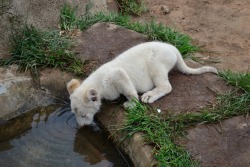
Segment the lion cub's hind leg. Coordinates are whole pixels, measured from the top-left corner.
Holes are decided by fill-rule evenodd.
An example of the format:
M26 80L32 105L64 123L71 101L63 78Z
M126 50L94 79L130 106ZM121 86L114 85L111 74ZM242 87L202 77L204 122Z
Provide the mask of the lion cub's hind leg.
M152 71L151 75L153 82L155 86L155 88L154 89L147 92L142 95L141 100L142 102L147 103L152 103L163 96L171 92L172 88L172 87L169 81L168 76L168 71L169 73L170 69L168 69L161 64L157 65L159 66L151 66L151 68L150 70Z
M171 92L172 88L171 84L170 84L168 79L166 77L164 78L157 78L157 83L155 83L155 87L156 86L154 89L143 94L141 98L142 102L147 103L152 103L163 96Z

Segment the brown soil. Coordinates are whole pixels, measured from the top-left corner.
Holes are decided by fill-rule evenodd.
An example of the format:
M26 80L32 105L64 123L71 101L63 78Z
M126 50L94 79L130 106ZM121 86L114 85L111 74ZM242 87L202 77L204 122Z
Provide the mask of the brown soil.
M231 0L216 0L210 1L204 0L200 1L194 0L153 0L144 0L147 7L149 7L150 12L144 14L136 19L141 21L153 19L175 29L191 36L194 40L195 44L202 46L203 49L209 51L198 55L207 60L215 60L220 62L213 65L220 69L227 69L244 72L249 71L250 65L250 60L249 56L250 52L250 0L239 0L235 1ZM170 13L166 12L166 8L170 10Z

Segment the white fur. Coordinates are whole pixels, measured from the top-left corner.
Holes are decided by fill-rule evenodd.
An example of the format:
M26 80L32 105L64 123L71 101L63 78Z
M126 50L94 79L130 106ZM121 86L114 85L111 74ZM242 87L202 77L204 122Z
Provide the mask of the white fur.
M99 109L101 105L101 99L113 100L117 98L122 94L129 100L123 104L126 107L130 107L134 105L131 102L132 98L138 99L138 93L144 93L141 98L141 101L145 103L152 103L163 96L171 92L172 88L171 84L169 83L168 76L169 71L175 66L182 72L186 74L199 74L209 72L217 74L217 70L213 67L206 66L194 69L187 66L184 61L179 51L173 46L169 44L158 42L149 42L140 44L126 51L111 61L103 65L95 71L86 79L83 82L80 86L76 86L73 90L69 90L69 87L73 85L73 81L69 82L67 86L70 93L72 111L76 114L77 121L80 126L86 125L91 123L95 114Z

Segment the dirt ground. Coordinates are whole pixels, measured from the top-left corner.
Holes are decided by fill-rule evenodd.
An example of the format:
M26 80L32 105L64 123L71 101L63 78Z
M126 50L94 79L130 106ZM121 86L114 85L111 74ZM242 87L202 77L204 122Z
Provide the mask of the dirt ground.
M202 57L206 64L213 62L218 62L211 65L215 66L220 69L247 72L250 68L250 27L250 0L239 0L235 1L231 0L212 0L214 1L202 0L199 1L195 0L144 0L146 6L149 7L150 12L149 12L135 19L142 21L146 21L153 19L177 30L189 35L195 40L193 42L207 51L197 55Z

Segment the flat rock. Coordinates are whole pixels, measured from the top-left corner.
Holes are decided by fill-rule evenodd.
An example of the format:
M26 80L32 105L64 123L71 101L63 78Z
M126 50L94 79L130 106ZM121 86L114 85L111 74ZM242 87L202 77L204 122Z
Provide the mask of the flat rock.
M225 81L220 77L216 75L208 73L200 75L185 75L181 73L174 69L171 73L170 71L169 79L173 89L169 94L163 97L152 104L153 107L159 109L164 113L173 112L177 114L185 112L195 112L200 111L208 106L216 103L216 95L221 94L228 92L232 88L225 84ZM191 67L196 68L202 65L190 60L185 62Z
M51 103L52 99L47 95L46 91L40 90L35 89L33 85L32 86L32 81L31 77L27 74L20 74L19 76L17 72L16 74L17 67L15 66L11 66L8 68L0 68L0 101L1 107L0 114L0 118L3 119L7 120L16 116L20 114L25 111L29 110L36 106L43 106L48 104Z
M45 90L50 93L51 96L56 99L56 101L63 103L65 103L64 104L69 102L69 96L68 92L66 88L66 85L71 79L76 78L72 73L69 73L56 68L52 69L51 69L48 68L41 71L40 84L40 88Z
M146 36L130 30L123 28L119 26L108 23L97 23L76 37L76 46L74 50L77 54L78 58L82 60L87 62L85 66L85 71L89 74L101 65L111 60L115 57L133 46L148 40ZM204 108L211 104L215 103L217 94L225 93L230 90L223 79L213 74L191 75L185 75L173 70L170 74L170 83L172 84L173 90L169 95L165 96L157 101L151 106L161 109L163 111L172 111L176 113L187 112L187 111L194 112L199 111ZM192 61L188 61L187 64L191 67L200 67L201 65Z
M210 125L197 125L195 128L188 130L187 140L186 147L189 152L200 162L203 167L250 167L250 117L238 116L224 121L220 124Z
M76 39L76 46L74 50L77 54L78 58L79 58L83 61L90 61L85 65L85 70L88 74L95 69L101 65L111 60L118 55L131 47L143 42L145 42L149 39L147 37L134 31L132 31L116 25L108 23L97 23L92 26L87 30L80 34Z
M121 103L107 103L102 107L101 111L97 115L98 120L100 121L103 126L110 134L110 135L117 145L119 147L128 155L135 167L149 167L156 166L157 162L154 158L152 153L153 147L152 145L147 145L144 140L143 133L136 133L129 138L126 138L126 133L122 131L117 131L117 129L122 128L122 126L125 122L125 112L123 108L120 104Z

